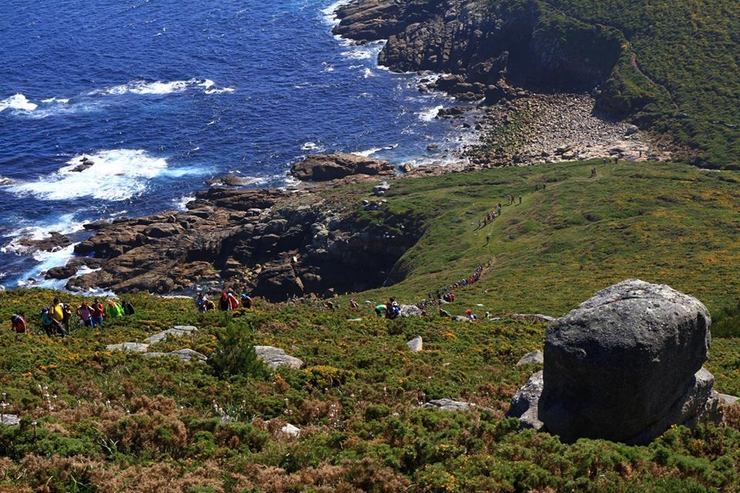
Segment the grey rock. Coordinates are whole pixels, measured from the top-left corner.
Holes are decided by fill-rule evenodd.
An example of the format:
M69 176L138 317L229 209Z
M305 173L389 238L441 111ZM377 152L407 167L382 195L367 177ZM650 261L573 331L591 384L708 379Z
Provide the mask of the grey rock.
M304 363L301 359L286 354L284 350L282 349L270 346L255 346L255 350L258 358L262 360L266 365L272 369L276 369L284 366L297 369L303 367Z
M180 337L191 334L197 331L197 327L191 326L179 325L181 326L175 326L169 329L160 332L148 337L143 341L147 344L155 344L167 339L168 336Z
M123 343L107 345L105 350L112 351L119 351L130 352L143 353L147 352L149 346L148 344L133 342L125 342Z
M699 400L712 389L705 374L697 374L706 358L710 337L709 328L711 321L708 311L700 301L664 285L651 284L638 280L627 280L601 291L549 327L547 331L544 354L544 388L539 404L539 416L548 430L567 442L583 437L600 438L631 443L644 443L659 435L677 419L683 420L696 409L692 399Z
M538 418L538 406L544 383L543 376L543 372L539 371L531 376L527 381L512 398L510 410L507 412L507 416L519 418L521 425L526 428L532 428L539 431L543 429L544 425Z
M423 349L423 341L421 336L417 336L410 340L406 343L409 348L412 352L421 352Z
M423 313L422 309L415 305L400 305L400 316L405 317L422 317Z
M527 314L513 313L510 317L515 320L542 322L551 323L558 319L554 317L542 314L534 313L536 314Z
M14 414L10 414L2 413L0 416L0 424L8 426L18 426L21 420L18 416Z
M301 432L300 428L297 427L289 423L287 423L281 428L281 432L289 437L293 438L297 438L300 436Z
M184 348L186 349L182 349L170 352L147 352L142 355L148 358L154 358L168 356L173 356L181 359L185 361L189 361L193 360L200 361L206 361L207 357L201 353L188 348Z
M543 353L538 350L536 351L530 352L525 355L517 362L516 366L521 366L533 364L543 364L544 362Z
M441 399L432 400L422 405L422 407L427 408L431 408L440 409L448 411L468 411L475 407L475 404L463 401L457 401L446 398Z

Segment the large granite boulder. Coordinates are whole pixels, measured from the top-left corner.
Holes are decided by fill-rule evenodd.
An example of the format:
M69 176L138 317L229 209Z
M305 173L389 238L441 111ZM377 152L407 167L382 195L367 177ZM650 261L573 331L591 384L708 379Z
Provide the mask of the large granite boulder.
M538 416L548 431L557 434L565 441L573 441L581 437L602 438L630 443L645 443L660 435L671 425L689 421L702 411L712 389L713 377L702 368L710 341L710 315L702 303L665 285L652 284L638 280L627 280L603 290L551 325L547 330L544 353L544 384L538 406Z
M355 174L375 175L382 174L392 174L395 170L389 162L370 158L359 155L344 153L334 154L317 154L309 156L292 166L291 171L292 176L303 181L325 181L332 180Z

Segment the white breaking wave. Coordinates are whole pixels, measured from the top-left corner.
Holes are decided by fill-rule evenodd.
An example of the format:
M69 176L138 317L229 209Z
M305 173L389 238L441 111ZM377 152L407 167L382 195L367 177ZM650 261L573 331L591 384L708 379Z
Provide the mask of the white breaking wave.
M116 149L114 150L104 150L94 154L76 156L67 162L67 166L61 168L56 172L37 181L21 183L10 186L10 190L19 195L33 194L48 200L62 200L89 197L102 200L115 201L125 200L145 192L147 181L159 175L167 169L167 161L163 158L155 157L142 150ZM80 168L85 158L92 161L92 165L84 169Z
M429 108L419 113L418 118L422 121L430 122L434 120L437 116L439 112L445 106L441 105L438 105L431 108Z
M322 145L310 141L303 144L302 143L301 150L304 151L312 151L323 152L326 148Z
M19 93L0 101L0 112L1 112L7 109L11 109L29 112L34 111L38 106L38 105L28 100L24 94Z
M183 211L187 210L187 204L195 200L196 199L194 195L188 195L174 200L176 206L178 211L179 210Z
M203 90L207 94L220 94L234 91L234 88L217 88L212 80L192 78L188 80L164 81L151 81L139 80L131 81L125 84L118 85L102 89L96 89L87 94L92 96L101 95L118 96L127 94L146 95L162 95L181 92L191 89L198 88Z
M336 10L343 5L349 3L349 0L338 0L321 10L321 14L322 13L326 22L332 27L336 25L340 22L336 14Z
M45 239L49 237L51 232L55 232L66 235L83 230L83 225L90 221L84 220L77 220L75 214L74 213L64 214L51 221L42 222L32 225L20 227L9 232L7 236L14 238L8 243L0 248L0 252L5 253L24 254L34 249L24 244L24 240L36 241Z
M353 152L352 154L364 157L368 157L376 153L381 150L383 149L381 148L371 148L371 149L360 151Z

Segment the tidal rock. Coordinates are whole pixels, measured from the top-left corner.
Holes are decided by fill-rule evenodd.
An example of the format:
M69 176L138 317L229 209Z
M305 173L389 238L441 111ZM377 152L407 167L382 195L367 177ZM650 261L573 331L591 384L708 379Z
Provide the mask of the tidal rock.
M268 346L255 346L255 350L257 357L263 361L266 365L272 369L276 369L284 366L297 369L303 367L304 363L301 359L286 354L284 350L276 347Z
M516 366L521 366L535 364L543 364L544 360L543 357L543 353L538 350L526 354L517 362Z
M117 351L130 352L143 353L147 352L149 346L148 344L133 342L125 342L123 343L107 345L105 350L112 351Z
M457 401L446 398L441 399L432 400L424 404L422 407L427 408L432 408L444 410L449 411L468 411L475 407L475 404L463 401Z
M565 441L573 441L581 437L600 438L631 443L645 443L659 435L672 424L688 420L703 406L711 391L711 375L700 370L706 358L710 337L710 315L702 303L667 286L647 283L639 280L627 280L601 291L549 327L546 336L544 355L544 386L539 405L539 418L550 432L557 434Z
M332 180L355 174L375 175L382 174L392 174L394 170L393 166L387 161L373 159L358 155L342 153L334 154L317 154L309 156L291 167L291 175L302 181L325 181Z
M538 417L538 405L543 387L543 371L539 371L531 376L522 388L513 396L510 409L506 416L518 418L523 427L528 428L532 428L539 431L543 428L543 424Z
M423 341L421 336L417 336L410 340L406 343L409 348L412 352L421 352L423 349Z
M19 244L31 251L41 250L42 251L56 251L71 245L71 240L66 236L58 232L50 232L47 237L40 239L32 239L26 238L19 240Z

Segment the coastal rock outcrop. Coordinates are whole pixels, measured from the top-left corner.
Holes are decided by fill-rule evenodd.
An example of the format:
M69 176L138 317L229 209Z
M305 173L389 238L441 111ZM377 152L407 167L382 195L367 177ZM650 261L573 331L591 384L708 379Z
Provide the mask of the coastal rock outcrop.
M525 423L541 421L545 430L560 436L563 441L573 441L581 437L600 438L629 443L645 443L660 435L672 424L692 423L702 415L712 392L713 376L702 367L710 341L710 315L702 303L665 285L657 285L638 280L628 280L602 290L565 316L552 323L548 329L545 342L541 395L536 399L540 387L532 379L516 396L509 414L523 418Z
M94 287L113 290L117 292L144 291L159 293L193 291L197 288L219 288L225 283L251 290L253 294L274 301L315 293L359 291L382 285L393 273L394 264L422 233L413 217L387 215L379 222L358 221L355 217L360 205L345 202L327 203L322 194L309 192L291 193L283 190L212 188L196 195L196 199L187 204L188 211L171 212L95 225L95 235L75 246L76 262L94 256L98 270L71 279L67 284L68 289L87 290Z
M337 153L333 154L319 154L311 155L293 165L290 172L292 176L302 181L327 181L337 179L356 174L374 175L385 174L393 174L394 168L388 161L373 159L359 155L346 153Z

